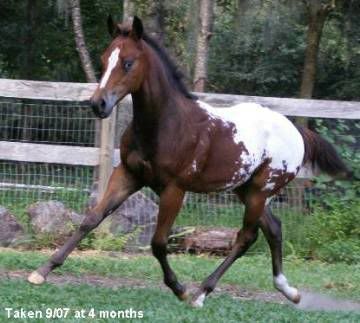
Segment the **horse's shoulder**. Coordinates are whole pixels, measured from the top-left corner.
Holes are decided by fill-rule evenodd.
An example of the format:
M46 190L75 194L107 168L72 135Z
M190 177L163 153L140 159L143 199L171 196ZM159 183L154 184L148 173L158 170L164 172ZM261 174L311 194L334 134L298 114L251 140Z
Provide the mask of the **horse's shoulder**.
M135 142L134 139L134 135L131 123L127 126L121 137L120 144L120 150L121 156L122 158L126 156L129 152L130 150L134 149Z
M121 160L128 170L139 178L141 178L145 181L149 183L152 181L154 176L152 167L150 161L146 160L143 154L140 149L138 149L135 138L132 125L130 124L126 129L123 134L121 140L120 148Z

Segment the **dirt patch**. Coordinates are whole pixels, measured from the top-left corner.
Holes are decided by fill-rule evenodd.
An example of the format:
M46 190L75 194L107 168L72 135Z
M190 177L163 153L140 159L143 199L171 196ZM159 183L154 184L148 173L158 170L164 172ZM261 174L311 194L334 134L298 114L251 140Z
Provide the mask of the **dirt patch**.
M62 275L50 274L47 279L47 282L56 285L64 285L68 284L73 285L78 285L83 284L115 289L122 288L159 288L163 290L169 290L165 285L153 281L130 278L108 277L100 276L98 275L86 274L78 276L67 274ZM278 303L282 304L288 302L280 293L274 292L251 291L231 285L223 284L219 284L219 286L215 288L214 294L222 293L230 295L231 297L243 300L259 300L267 302ZM0 271L0 279L19 279L26 280L30 273L25 271ZM191 294L200 286L196 283L190 283L186 285Z

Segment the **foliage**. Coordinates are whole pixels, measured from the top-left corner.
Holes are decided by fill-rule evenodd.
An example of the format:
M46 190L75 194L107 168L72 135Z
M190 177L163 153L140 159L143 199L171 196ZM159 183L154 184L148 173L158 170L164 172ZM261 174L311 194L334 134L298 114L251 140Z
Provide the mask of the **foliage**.
M136 229L131 232L115 235L109 232L110 231L100 230L94 231L89 234L80 242L79 247L80 250L93 249L97 250L110 251L122 251L125 247L128 242L132 240L137 238L137 237L140 232L141 228L137 227Z
M360 232L358 224L360 221L360 203L358 197L360 194L360 182L354 179L350 180L334 180L326 176L319 176L316 179L313 191L316 198L312 215L312 220L307 230L306 247L304 245L304 250L314 257L331 262L341 261L350 263L353 262L360 262ZM354 174L354 177L359 177L360 171L360 153L358 149L358 144L359 123L355 120L322 120L318 119L313 123L316 130L337 148L338 152L345 161Z
M209 76L210 90L219 92L293 97L298 93L304 57L307 21L304 6L302 2L276 0L268 1L253 0L245 13L239 12L238 1L234 0L216 1L214 32L210 46ZM60 81L85 81L73 38L72 26L66 6L66 0L56 1L38 0L33 20L34 30L29 30L26 2L11 0L0 3L1 34L0 47L0 77L25 78ZM359 99L360 63L360 47L358 41L358 31L360 27L358 16L360 8L355 1L350 1L346 5L339 7L330 16L325 25L320 50L318 68L318 80L315 91L316 98L350 99ZM167 1L163 1L163 20L165 32L165 45L177 59L178 63L191 79L195 47L195 37L197 22L194 15L196 4L192 1ZM100 72L100 55L110 41L106 27L106 19L109 12L119 21L122 16L122 2L114 0L81 1L83 24L87 44L97 71ZM136 13L147 18L149 5L148 1L135 1ZM27 69L25 65L30 55L33 62L31 68ZM25 75L31 69L31 75Z
M304 26L297 21L298 14L296 14L285 5L274 8L270 6L263 6L259 4L254 6L240 19L245 19L238 33L234 28L236 16L232 10L223 12L215 22L215 30L211 45L209 67L210 85L217 92L247 94L251 95L284 96L291 97L297 94L301 68L304 52ZM224 51L224 48L232 48L228 51Z
M313 224L309 226L306 239L309 244L310 251L312 255L319 258L330 262L343 261L349 263L356 262L360 263L360 228L358 224L360 223L360 201L343 201L336 199L330 195L323 197L327 201L326 208L320 206L316 207L313 213Z

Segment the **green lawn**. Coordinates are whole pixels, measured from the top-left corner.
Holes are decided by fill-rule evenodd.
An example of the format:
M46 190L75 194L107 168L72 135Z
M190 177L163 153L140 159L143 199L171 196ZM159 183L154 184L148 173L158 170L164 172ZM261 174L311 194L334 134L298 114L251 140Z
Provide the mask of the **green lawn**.
M266 303L258 301L241 301L226 295L217 295L210 297L202 309L194 309L184 303L180 302L166 291L152 288L140 289L131 289L127 288L117 289L102 288L83 285L75 286L67 285L59 287L48 284L41 286L33 286L23 281L5 280L0 282L0 297L1 311L0 318L1 322L7 322L5 307L19 308L23 307L26 310L40 310L44 313L49 309L66 307L71 309L65 322L89 322L91 319L74 319L76 311L84 310L87 314L93 307L97 315L103 310L114 311L129 309L143 312L143 319L136 321L147 322L359 322L360 314L353 312L322 312L318 311L308 312L298 310L289 305L282 305ZM9 322L50 322L46 319L38 320L15 320ZM115 319L97 320L97 322L119 322ZM55 320L59 322L63 320Z
M286 275L291 283L297 287L336 296L360 300L360 264L348 264L342 263L328 264L317 261L306 261L296 258L287 257L284 266ZM90 256L78 255L70 256L63 266L54 272L61 274L67 273L75 275L80 275L88 273L96 274L108 277L126 277L161 282L162 278L160 268L155 258L149 255L129 256L120 253L116 258L107 256L103 254L95 254ZM222 278L221 283L236 285L253 290L273 291L270 258L264 255L258 255L240 258ZM172 255L169 260L180 280L184 282L200 282L213 271L223 258L203 256L177 255ZM15 270L34 270L43 262L48 259L48 255L38 252L21 252L10 249L0 249L0 269Z

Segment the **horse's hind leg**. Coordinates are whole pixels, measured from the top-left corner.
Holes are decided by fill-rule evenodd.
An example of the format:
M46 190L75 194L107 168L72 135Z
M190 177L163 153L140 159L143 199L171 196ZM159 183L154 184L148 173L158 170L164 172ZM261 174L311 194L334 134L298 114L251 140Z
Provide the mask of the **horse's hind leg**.
M287 280L282 271L282 238L281 221L273 215L271 211L269 206L266 206L263 216L259 220L259 225L265 236L269 244L272 258L272 263L274 282L275 287L292 302L297 303L300 301L300 295L297 289L293 287L289 286Z
M184 286L179 283L175 274L172 270L167 259L167 245L169 232L180 209L181 208L185 192L174 185L169 185L161 192L160 196L159 211L156 229L151 244L153 254L159 262L163 272L164 278L164 282L180 300L186 299L187 295Z
M244 199L245 207L245 211L243 227L238 233L236 241L230 253L227 257L213 273L202 283L200 288L194 296L191 304L196 307L201 307L206 296L213 291L218 281L235 260L242 256L257 239L258 229L258 219L262 216L265 205L266 196L260 191L253 191L248 193Z
M80 226L59 250L54 253L48 262L29 275L28 280L30 283L37 284L43 283L50 272L57 267L62 265L67 257L75 248L78 244L89 232L95 228L110 214L118 207L132 194L140 188L140 186L129 172L121 165L115 168L110 178L107 189L102 199L94 208L89 211Z

